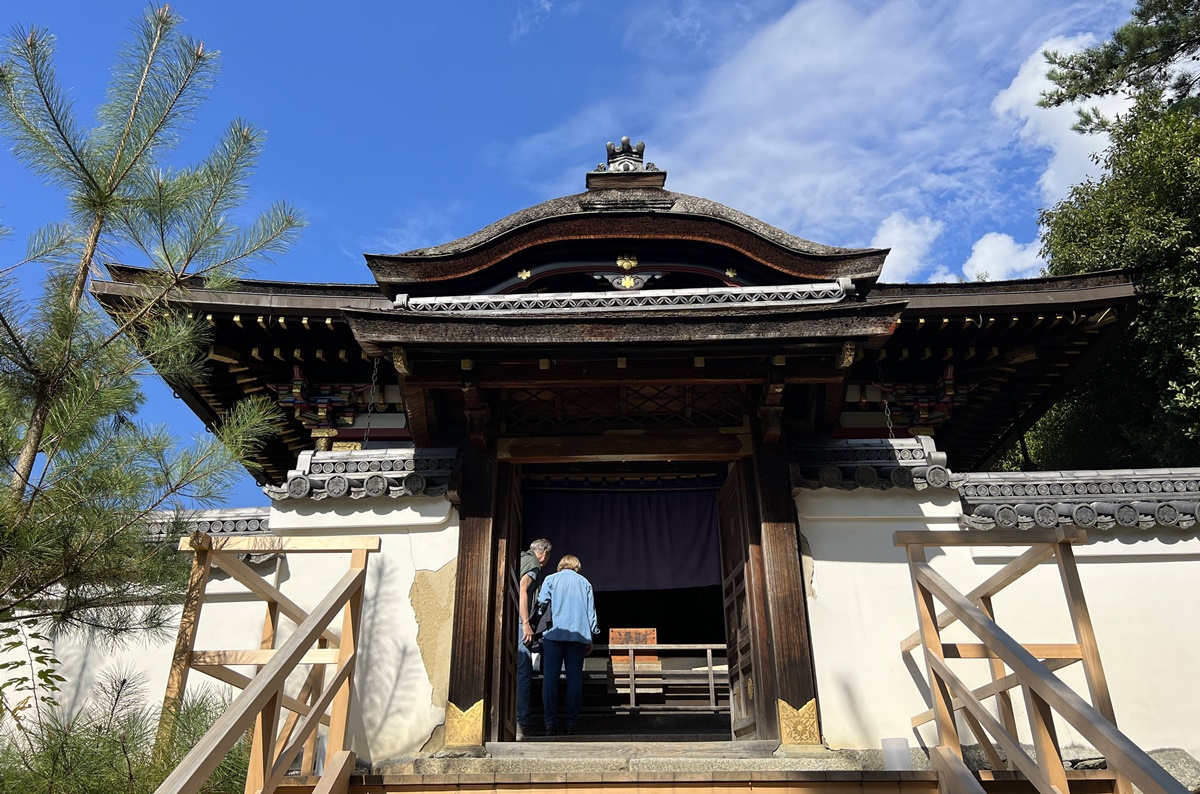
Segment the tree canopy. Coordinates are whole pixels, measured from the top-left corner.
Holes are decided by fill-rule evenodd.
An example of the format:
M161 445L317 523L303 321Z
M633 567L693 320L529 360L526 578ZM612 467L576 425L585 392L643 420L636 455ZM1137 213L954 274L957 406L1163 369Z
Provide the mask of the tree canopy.
M1194 107L1199 99L1200 73L1194 65L1200 52L1200 0L1138 0L1130 21L1116 30L1107 42L1072 53L1046 52L1050 68L1048 75L1054 87L1043 96L1042 105L1057 106L1082 102L1101 96L1122 93L1132 95L1147 93L1159 96L1167 106L1182 105ZM1095 110L1081 107L1079 130L1092 131L1105 127L1108 122Z
M1113 119L1104 119L1094 112L1081 113L1081 132L1105 131L1110 142L1098 159L1103 174L1074 187L1067 198L1040 214L1043 248L1050 274L1066 274L1118 268L1129 269L1144 297L1129 330L1110 347L1099 351L1091 371L1035 427L1027 439L1036 465L1045 468L1075 468L1197 465L1200 460L1200 156L1200 103L1197 96L1198 75L1190 66L1200 52L1200 0L1139 0L1132 21L1117 30L1110 41L1072 55L1048 54L1054 88L1044 96L1044 105L1074 102L1122 91L1133 99L1132 108Z
M235 474L274 429L278 410L264 400L246 399L232 408L204 439L182 448L166 429L144 426L136 415L144 400L139 380L152 374L151 365L175 384L204 378L207 345L203 323L176 310L172 298L198 282L214 289L252 264L285 249L304 222L293 206L279 202L245 226L232 220L248 193L248 180L263 145L263 134L245 121L230 122L208 156L195 165L174 168L166 160L213 83L218 54L180 32L181 19L165 6L151 6L135 25L132 39L120 49L95 126L84 125L54 73L54 36L37 28L15 28L0 56L0 133L21 162L65 193L71 216L31 234L25 257L0 273L0 459L8 469L9 484L0 500L0 626L19 617L44 621L58 628L87 627L113 633L163 626L180 595L184 570L169 544L148 544L144 526L152 514L218 502ZM90 279L116 259L146 268L138 295L106 314L86 290ZM43 268L40 291L27 295L15 277L16 269Z

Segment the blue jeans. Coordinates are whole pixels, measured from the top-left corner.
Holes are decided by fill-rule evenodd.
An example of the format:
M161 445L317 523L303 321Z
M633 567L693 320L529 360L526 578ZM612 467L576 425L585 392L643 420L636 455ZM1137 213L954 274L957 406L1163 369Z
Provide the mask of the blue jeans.
M530 649L523 641L523 626L517 625L517 642L518 646L517 661L517 705L516 718L518 723L524 726L529 724L530 720L528 712L531 694L532 666L532 657Z
M543 639L542 663L543 677L543 704L547 731L559 728L566 730L575 727L579 718L582 702L582 670L587 648L586 643ZM558 720L558 680L565 663L566 683L565 713L561 726Z

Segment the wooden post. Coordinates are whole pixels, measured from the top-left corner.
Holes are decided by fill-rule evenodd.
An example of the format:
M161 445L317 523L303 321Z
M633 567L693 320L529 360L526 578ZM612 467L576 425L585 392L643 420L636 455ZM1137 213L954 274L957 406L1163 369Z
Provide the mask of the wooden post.
M178 632L167 683L156 741L156 753L165 753L174 732L174 720L182 703L187 681L191 654L194 648L200 614L210 570L211 554L207 544L196 546L181 614Z
M327 765L324 773L313 790L313 794L347 794L349 790L349 778L355 768L356 754L348 751L341 751Z
M1053 721L1053 713L1048 703L1028 686L1023 687L1034 747L1039 768L1049 783L1063 794L1068 794L1069 790Z
M278 727L279 707L281 689L270 697L262 710L256 717L251 748L248 771L245 787L245 794L255 794L263 788L266 778L275 758L275 740ZM260 649L269 650L274 649L279 616L279 604L275 601L267 601Z
M932 702L939 743L960 759L962 755L961 742L957 729L953 707L953 697L947 685L927 657L932 657L945 661L936 618L937 612L932 594L918 582L915 576L915 564L926 562L925 549L918 545L907 545L906 549L914 591L919 628L926 660Z
M495 453L467 445L464 452L459 532L459 551L457 560L445 737L447 746L483 746L487 710L487 683L490 679L492 633L495 623L495 614L492 607L493 539L497 468Z
M1010 693L1007 689L996 694L997 708L1000 721L1005 730L1014 736L1018 736L1015 714ZM998 658L991 658L989 662L992 681L997 681L1005 677L1007 673L1004 663ZM991 596L982 596L979 600L980 607L988 617L994 621L995 617Z
M315 768L318 733L320 731L315 731L305 740L300 771L301 775L308 775L315 774ZM325 665L314 665L311 675L312 686L311 695L307 702L310 707L314 705L320 697L324 687ZM323 637L318 643L318 648L326 648L329 644Z
M766 609L770 654L774 667L774 680L779 739L786 744L819 744L821 739L817 715L816 693L795 508L792 497L786 444L781 440L773 444L763 442L759 418L754 417L752 431L762 564L765 577Z
M337 755L346 749L350 701L352 696L353 676L352 671L341 684L332 702L325 763L331 767ZM362 582L349 598L343 612L343 623L338 656L338 669L357 662L357 638L366 580L364 576ZM368 554L367 550L356 550L351 553L351 572L360 571L367 566Z
M1056 546L1056 560L1075 634L1081 650L1081 661L1094 709L1116 726L1115 714L1093 627L1071 545L1059 542ZM1114 786L1114 794L1132 794L1132 788L1127 776L1118 773Z

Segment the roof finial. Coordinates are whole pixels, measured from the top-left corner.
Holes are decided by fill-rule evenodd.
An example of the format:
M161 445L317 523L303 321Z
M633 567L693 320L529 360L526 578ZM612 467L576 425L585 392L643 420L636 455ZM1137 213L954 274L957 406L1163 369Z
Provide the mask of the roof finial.
M594 170L587 175L588 189L632 187L662 187L665 180L665 172L661 172L653 162L644 162L645 143L640 141L633 145L629 136L622 136L619 145L611 142L606 143L607 162L598 164ZM616 178L618 174L625 178Z
M630 136L622 136L620 146L615 145L611 142L607 142L607 163L600 164L596 167L595 172L606 172L658 171L658 168L652 163L643 163L645 143L640 141L636 144L631 144Z

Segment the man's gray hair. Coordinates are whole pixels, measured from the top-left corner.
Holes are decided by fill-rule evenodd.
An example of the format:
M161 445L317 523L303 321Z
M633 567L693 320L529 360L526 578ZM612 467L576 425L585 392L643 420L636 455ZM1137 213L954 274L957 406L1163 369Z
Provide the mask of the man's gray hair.
M536 552L548 552L552 549L552 545L550 541L544 538L541 538L533 541L530 545L529 550Z

